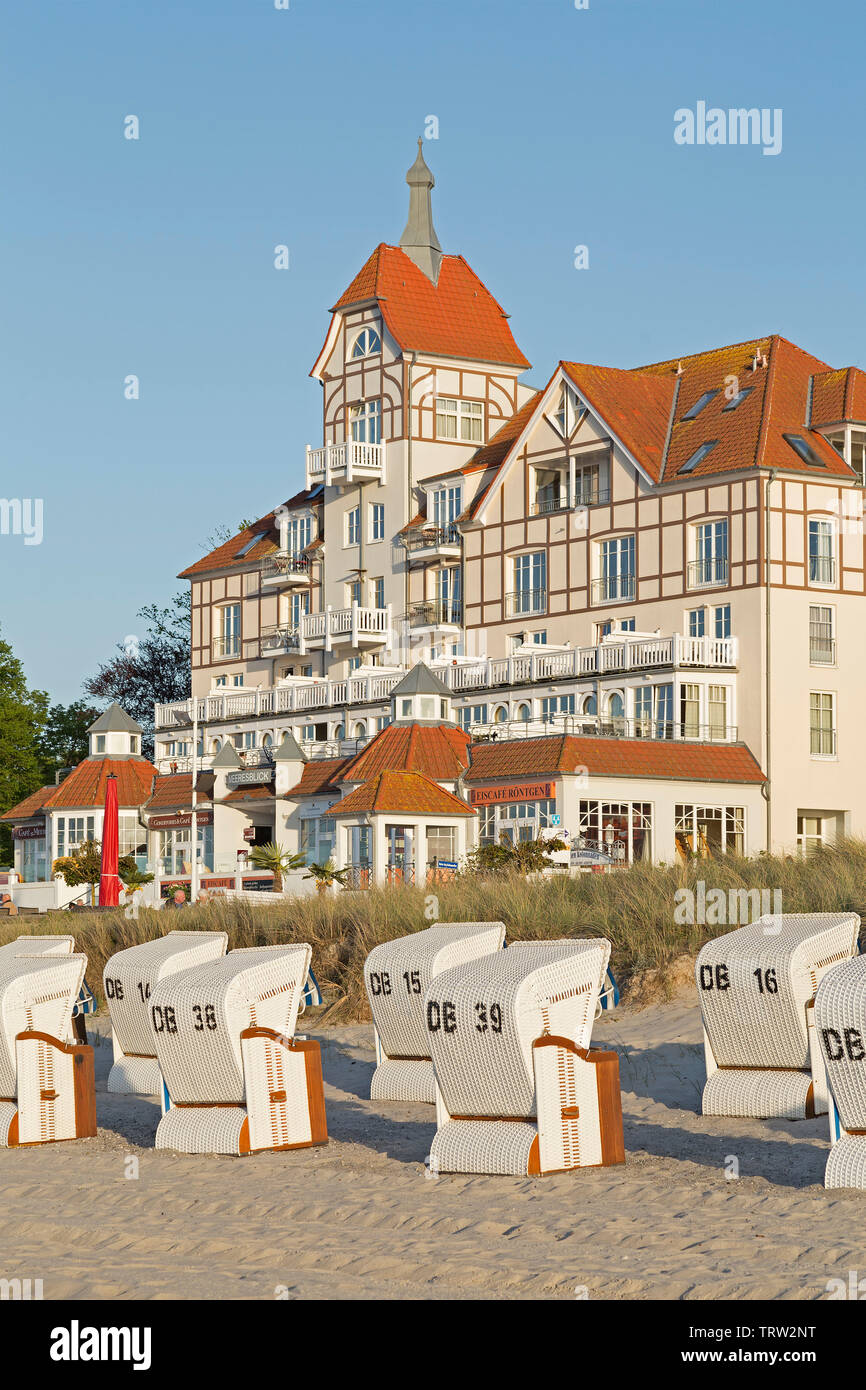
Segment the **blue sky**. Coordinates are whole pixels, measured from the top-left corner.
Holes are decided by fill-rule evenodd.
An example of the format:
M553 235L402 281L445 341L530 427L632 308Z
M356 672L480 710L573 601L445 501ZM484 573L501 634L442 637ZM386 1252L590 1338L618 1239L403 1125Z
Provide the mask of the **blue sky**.
M0 534L0 624L34 683L64 702L136 624L135 611L180 589L175 573L199 557L216 525L258 516L303 485L303 444L320 440L320 388L307 377L327 329L327 311L378 241L398 241L408 209L405 176L427 116L439 118L439 138L424 147L437 181L433 207L443 249L464 254L512 316L512 328L540 384L560 357L627 366L779 331L835 366L864 364L863 7L850 1L593 0L579 12L571 0L436 0L290 0L290 10L275 10L274 0L41 0L5 13L0 76L0 236L4 326L0 336L3 496L44 499L43 542ZM770 158L753 146L677 146L673 112L698 103L783 109L783 152ZM291 269L274 270L275 245L290 246ZM124 139L124 117L140 119L140 140ZM140 379L140 399L123 398L128 374ZM589 247L589 269L573 268L577 244Z

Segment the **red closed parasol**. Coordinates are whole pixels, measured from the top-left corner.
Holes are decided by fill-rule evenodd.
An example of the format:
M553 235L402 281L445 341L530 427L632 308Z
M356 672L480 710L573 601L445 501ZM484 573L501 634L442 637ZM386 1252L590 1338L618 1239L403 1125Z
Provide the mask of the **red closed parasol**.
M117 779L114 774L109 774L106 783L106 794L103 824L99 897L99 906L117 906L119 902L120 881L118 876L119 856L119 835Z

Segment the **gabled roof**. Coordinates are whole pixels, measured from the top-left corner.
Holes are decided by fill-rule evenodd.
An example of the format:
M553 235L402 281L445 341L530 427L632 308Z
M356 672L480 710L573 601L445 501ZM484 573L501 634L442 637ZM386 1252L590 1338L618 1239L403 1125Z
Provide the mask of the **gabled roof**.
M126 757L122 758L100 757L83 759L58 786L43 789L38 793L34 793L3 814L3 820L21 820L36 814L40 809L51 810L64 807L83 808L104 806L107 780L111 774L117 778L118 803L120 807L138 807L150 797L156 770L151 763L144 759ZM38 806L33 803L44 791L50 792Z
M230 769L236 769L241 768L243 764L234 746L227 740L222 745L219 751L214 757L211 764L212 768L221 769L225 768Z
M390 693L392 699L397 696L406 696L420 694L433 694L451 699L451 693L448 687L430 669L425 663L420 662L415 665Z
M422 487L431 482L460 477L468 477L479 472L489 471L490 475L473 498L467 502L464 496L464 508L458 520L468 520L473 518L501 475L504 466L534 413L544 393L541 389L532 395L517 412L498 429L486 444L480 447L465 464L457 468L440 473L429 474L419 482Z
M761 784L765 778L751 751L743 744L699 743L644 739L600 738L569 735L475 744L471 748L471 764L463 780L468 784L526 776L536 777L561 773L574 773L585 767L589 775L651 779Z
M392 337L403 351L417 351L433 355L526 368L530 365L515 343L504 311L461 255L443 255L435 285L401 248L380 243L332 308L333 313L375 300ZM322 353L310 374L316 376Z
M448 816L477 814L474 810L458 797L440 787L432 780L418 773L384 770L363 785L354 789L329 813L336 816L364 813L406 813L416 815L437 815Z
M153 792L145 808L148 813L190 805L192 793L192 773L177 773L157 776L153 786ZM202 771L198 773L196 787L198 796L208 802L212 795L214 779L211 771Z
M277 513L281 508L276 508L263 517L241 530L207 554L179 573L178 578L189 578L204 572L236 568L261 560L279 547L279 524ZM324 488L319 483L314 489L300 491L281 506L288 511L323 501ZM248 544L255 539L255 545Z
M338 795L340 791L340 783L342 770L351 759L344 757L325 759L312 759L305 764L300 781L286 793L286 797L316 796L331 794Z
M619 369L563 361L562 367L594 411L614 433L635 460L640 463L653 482L659 482L665 443L675 391L675 376L656 377Z
M346 762L339 776L340 782L364 782L381 771L407 771L420 773L437 781L456 781L468 764L468 734L453 725L425 725L414 722L410 724L391 724L380 732L357 754Z
M112 702L107 708L88 728L87 733L127 732L134 734L142 734L142 728L117 702Z
M273 755L273 761L306 761L306 756L292 732L287 730L280 745Z
M814 428L845 421L866 422L866 372L854 367L816 373L813 383L811 423Z

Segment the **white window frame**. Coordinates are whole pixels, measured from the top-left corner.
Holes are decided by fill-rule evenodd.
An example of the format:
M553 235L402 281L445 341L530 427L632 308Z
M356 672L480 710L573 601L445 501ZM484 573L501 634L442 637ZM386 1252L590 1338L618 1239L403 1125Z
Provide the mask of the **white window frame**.
M383 542L385 538L385 503L374 502L369 504L369 517L368 538L370 543L376 543Z
M435 436L437 440L480 445L484 443L484 401L477 400L437 396L435 400ZM453 421L453 433L451 427Z
M381 333L374 325L367 325L356 333L351 343L349 351L349 360L353 362L382 352Z
M360 509L359 504L346 510L344 525L344 548L360 545Z

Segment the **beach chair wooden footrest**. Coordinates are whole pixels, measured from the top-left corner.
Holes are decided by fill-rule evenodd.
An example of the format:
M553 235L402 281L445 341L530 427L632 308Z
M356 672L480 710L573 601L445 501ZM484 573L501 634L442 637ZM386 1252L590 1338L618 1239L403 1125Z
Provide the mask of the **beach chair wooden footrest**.
M808 1118L815 1114L813 1085L811 1073L798 1071L722 1068L713 1073L706 1082L703 1093L702 1112L705 1116L755 1118L761 1119L778 1118L793 1120Z
M16 1055L18 1078L18 1145L32 1145L96 1136L94 1055L92 1046L64 1042L47 1034L28 1030L16 1037Z
M829 1153L825 1174L825 1188L830 1189L844 1188L855 1189L866 1189L866 1136L844 1134L840 1140L833 1145Z
M159 1065L156 1057L128 1057L120 1055L110 1070L106 1088L111 1093L153 1096L159 1095L162 1081Z
M386 1058L377 1068L371 1081L371 1099L383 1101L400 1101L410 1103L435 1103L435 1081L432 1060L406 1060Z
M156 1149L167 1149L189 1154L228 1154L236 1156L250 1152L248 1118L246 1108L242 1106L202 1105L174 1106L163 1116L156 1130L155 1145Z
M249 1124L250 1151L256 1152L272 1149L293 1149L327 1142L327 1135L320 1045L314 1040L288 1039L271 1029L253 1026L240 1034Z

